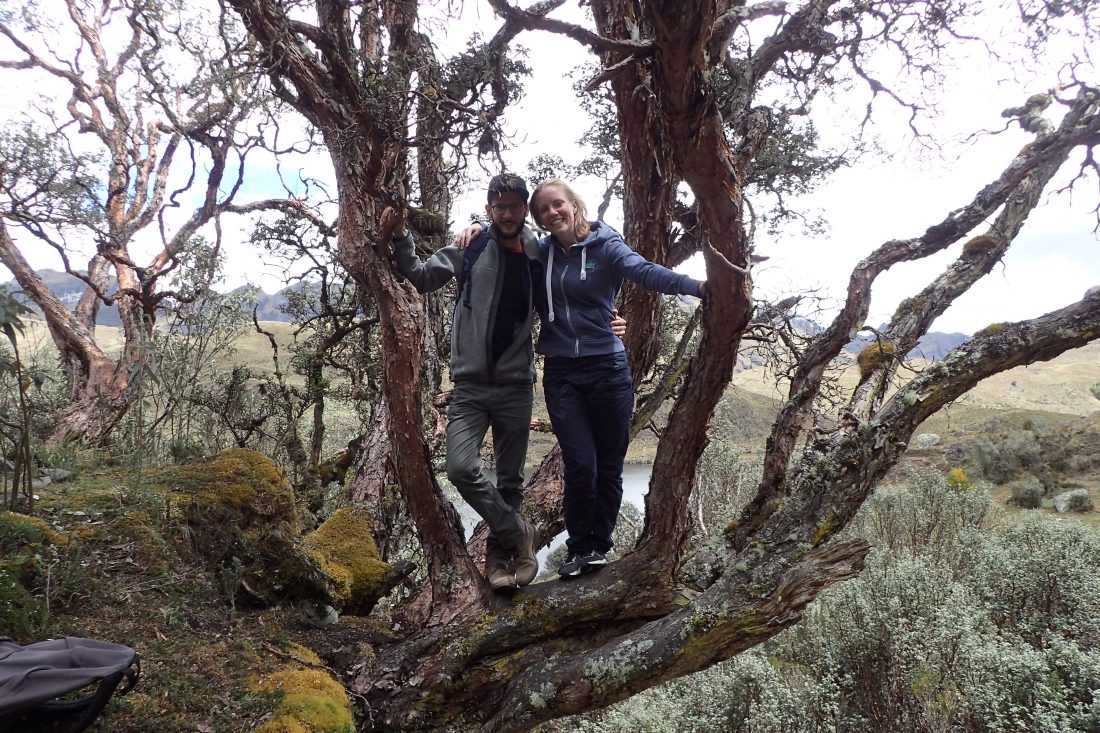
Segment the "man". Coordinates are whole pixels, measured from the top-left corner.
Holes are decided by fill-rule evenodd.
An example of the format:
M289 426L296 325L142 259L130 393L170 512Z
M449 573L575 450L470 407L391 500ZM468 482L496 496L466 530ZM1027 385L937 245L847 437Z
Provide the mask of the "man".
M383 213L382 231L393 225L393 250L398 269L420 292L432 292L458 277L460 290L452 318L450 369L454 389L449 409L446 464L448 477L469 504L489 526L485 570L491 589L505 591L531 583L539 569L535 551L535 528L521 516L523 473L528 443L535 374L531 333L534 316L532 283L537 283L537 240L525 224L529 192L522 177L507 173L495 176L488 186L486 212L491 222L483 249L471 244L469 253L457 245L444 246L424 262L416 255L412 237L405 229L403 218L390 209ZM480 448L488 429L492 429L497 478L495 487L480 468Z

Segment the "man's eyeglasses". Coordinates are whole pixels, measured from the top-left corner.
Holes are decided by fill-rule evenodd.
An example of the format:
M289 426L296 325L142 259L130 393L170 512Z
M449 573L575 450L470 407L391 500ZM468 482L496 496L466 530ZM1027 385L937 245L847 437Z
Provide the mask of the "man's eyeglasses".
M497 215L502 215L508 213L523 213L527 207L527 203L517 203L513 204L497 204L491 205L492 212Z

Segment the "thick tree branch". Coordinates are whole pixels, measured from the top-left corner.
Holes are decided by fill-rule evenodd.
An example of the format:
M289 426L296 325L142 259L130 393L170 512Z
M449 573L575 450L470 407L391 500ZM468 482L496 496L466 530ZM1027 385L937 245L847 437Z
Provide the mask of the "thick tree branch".
M263 0L228 0L230 5L238 12L249 32L265 51L270 65L269 71L278 83L283 79L293 84L297 94L288 100L318 127L340 129L346 126L352 110L347 107L327 104L331 93L330 79L325 68L317 61L315 55L301 40L302 36L292 28L292 22L281 5Z
M746 571L727 578L682 608L611 639L599 647L572 655L560 653L522 661L509 688L514 691L501 711L478 729L480 733L528 730L539 722L607 705L665 681L697 671L727 659L771 637L798 621L807 605L828 586L859 574L869 547L863 540L855 540L813 550L788 567L769 566L767 574L751 575Z
M567 36L598 53L616 51L641 57L651 54L655 51L655 45L650 41L631 40L607 38L570 23L544 17L545 13L562 3L556 1L537 3L527 10L517 8L509 4L504 0L489 0L489 3L498 14L506 20L528 30L542 30Z
M879 480L899 460L916 428L926 419L988 377L1022 365L1053 359L1066 351L1100 339L1100 288L1094 288L1080 301L1032 320L990 326L909 381L868 421L855 421L831 436L810 445L801 463L792 471L792 489L782 507L752 539L755 546L795 534L816 545L826 541L844 527Z
M1044 136L1025 146L997 180L983 188L968 205L950 214L941 223L929 228L921 237L887 242L856 266L851 277L844 307L832 324L814 340L791 381L788 401L781 410L768 441L764 476L759 490L745 516L756 519L743 522L738 531L738 542L745 542L768 512L766 506L775 506L785 492L784 486L792 451L820 388L826 367L851 339L869 312L871 287L877 276L894 264L921 259L944 249L981 223L1023 188L1030 188L1031 176L1037 176L1040 183L1054 173L1050 168L1066 158L1070 150L1095 133L1100 123L1097 112L1098 96L1096 90L1085 88L1060 128L1061 133ZM1018 218L1028 210L1026 206L1010 216ZM1032 199L1026 195L1019 200L1024 203Z
M91 334L52 292L26 260L9 235L5 222L0 217L0 262L11 271L22 289L42 310L55 342L63 355L77 354L86 361L97 356L105 359L106 355L96 344Z

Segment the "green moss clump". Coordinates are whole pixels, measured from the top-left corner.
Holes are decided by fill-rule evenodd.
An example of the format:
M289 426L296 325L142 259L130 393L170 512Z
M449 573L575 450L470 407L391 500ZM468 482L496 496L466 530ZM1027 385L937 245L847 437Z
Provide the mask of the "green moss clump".
M254 730L258 733L353 733L355 729L354 718L349 700L343 687L334 677L323 670L309 667L296 662L273 673L254 677L251 686L257 691L277 693L280 697L271 717ZM306 654L299 654L307 664L320 664L315 654L297 647Z
M860 351L857 357L857 363L859 367L861 380L865 380L881 365L896 354L896 348L894 344L888 341L877 341L870 344Z
M0 555L4 556L24 552L30 547L49 545L56 543L56 537L46 522L38 518L9 511L0 512Z
M927 304L927 298L920 296L913 296L904 299L899 304L895 312L897 314L907 314L922 310Z
M172 492L193 503L224 507L228 510L242 512L267 518L294 521L296 516L294 497L286 477L271 459L258 452L238 448L224 451L202 462L166 468L154 481L165 484Z
M996 335L1003 332L1008 328L1009 324L1004 322L1000 322L991 324L975 333L973 338Z
M966 242L963 247L963 253L966 255L978 255L987 253L997 248L1001 244L998 238L989 234L983 234L975 237Z
M836 513L831 511L828 515L816 529L810 544L816 548L826 537L830 537L837 518Z
M260 453L243 449L231 449L198 463L169 467L152 475L150 481L170 491L181 511L187 530L180 536L188 549L206 561L227 585L226 591L235 595L234 587L244 589L239 599L261 605L274 605L284 601L304 598L329 602L327 586L324 575L314 559L302 551L294 496L288 481L273 461Z
M303 544L306 552L310 554L329 578L330 592L336 606L359 613L367 613L377 601L380 587L391 573L391 566L381 560L371 532L369 517L362 509L347 507L337 511L316 530L304 538Z

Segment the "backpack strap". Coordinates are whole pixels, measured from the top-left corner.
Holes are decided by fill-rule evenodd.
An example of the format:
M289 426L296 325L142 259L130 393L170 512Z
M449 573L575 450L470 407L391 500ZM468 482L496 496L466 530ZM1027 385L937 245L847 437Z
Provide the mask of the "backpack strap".
M71 700L52 700L41 702L29 711L32 716L54 717L82 713L80 718L73 725L67 733L82 733L93 723L114 695L120 683L125 679L126 683L117 693L119 697L125 695L135 687L140 676L140 656L135 653L131 665L126 668L102 678L92 694L82 698Z
M489 227L485 228L464 250L462 266L458 282L458 295L466 308L470 308L470 298L469 291L466 287L474 263L484 250L490 238L489 233Z

